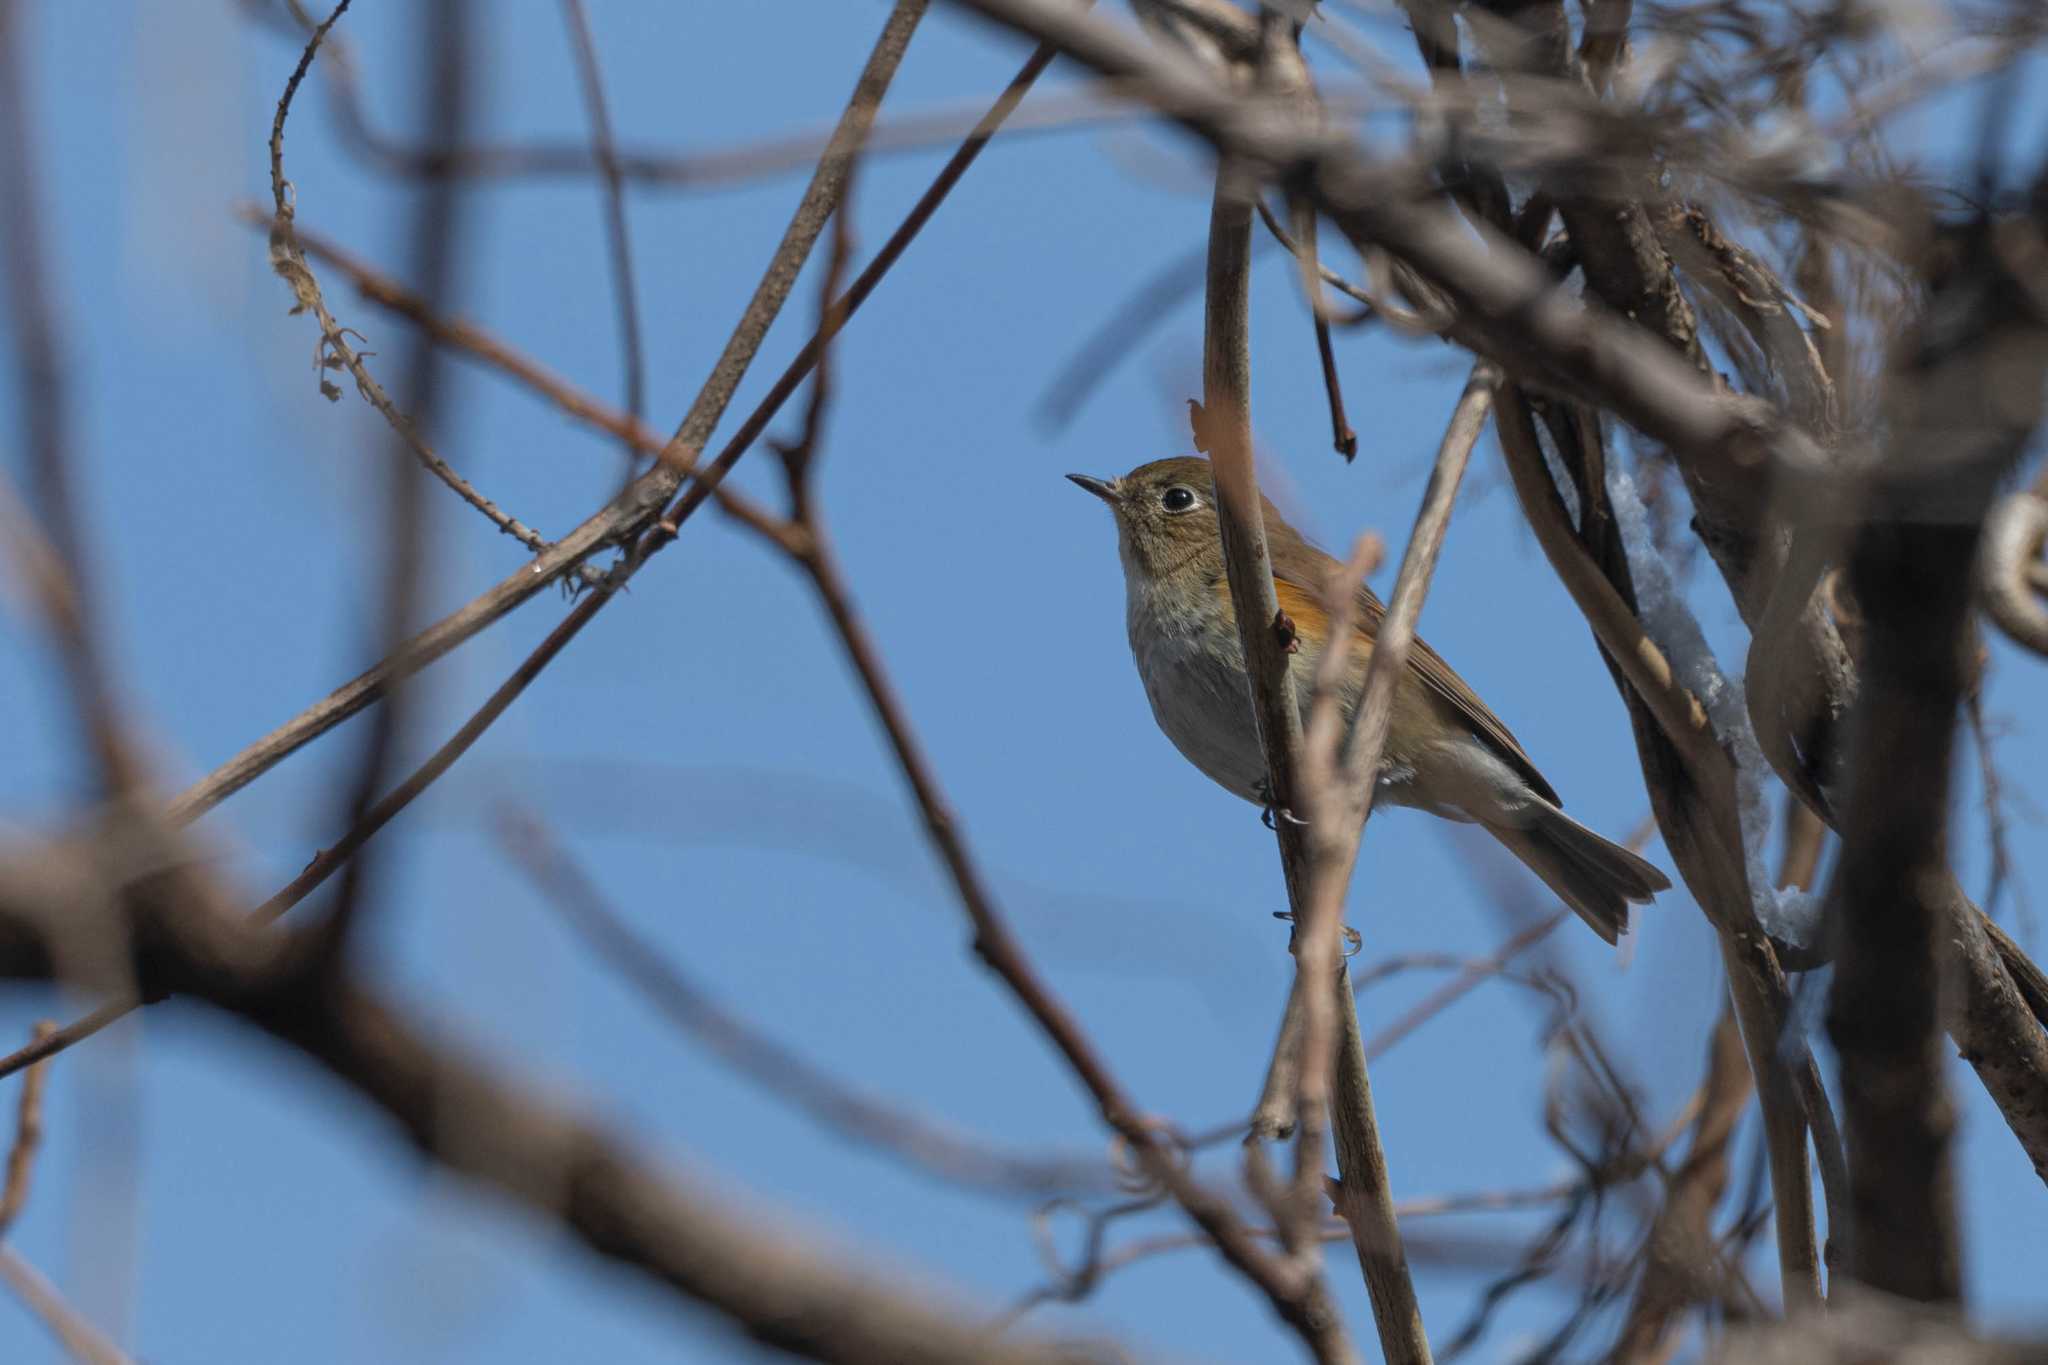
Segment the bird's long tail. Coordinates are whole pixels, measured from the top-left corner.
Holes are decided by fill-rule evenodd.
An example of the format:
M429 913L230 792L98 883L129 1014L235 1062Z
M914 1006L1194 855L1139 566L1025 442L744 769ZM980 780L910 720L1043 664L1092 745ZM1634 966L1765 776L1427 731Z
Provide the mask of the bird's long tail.
M1487 829L1608 943L1613 944L1628 925L1628 904L1649 902L1656 893L1670 888L1669 879L1651 863L1583 826L1557 808L1544 803L1531 823L1520 828L1488 823Z

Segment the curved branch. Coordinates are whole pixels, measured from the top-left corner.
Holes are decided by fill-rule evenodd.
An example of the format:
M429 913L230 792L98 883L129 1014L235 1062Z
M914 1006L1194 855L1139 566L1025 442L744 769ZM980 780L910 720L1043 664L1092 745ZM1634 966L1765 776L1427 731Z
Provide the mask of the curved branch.
M2048 536L2048 498L2039 489L2016 492L1996 502L1987 517L1977 566L1978 592L1986 612L2015 643L2048 657L2048 608L2034 588L2029 570L2039 559Z

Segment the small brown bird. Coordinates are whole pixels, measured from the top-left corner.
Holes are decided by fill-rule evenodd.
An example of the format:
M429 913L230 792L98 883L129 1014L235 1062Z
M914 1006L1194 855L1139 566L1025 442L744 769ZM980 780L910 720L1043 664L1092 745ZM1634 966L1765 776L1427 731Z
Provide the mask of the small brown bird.
M1266 775L1219 538L1209 462L1186 456L1148 463L1115 480L1068 475L1114 511L1125 581L1129 640L1156 722L1185 758L1227 790L1262 806ZM1556 794L1506 727L1435 651L1417 637L1396 690L1379 780L1379 799L1483 826L1610 944L1627 928L1629 903L1647 903L1670 882L1655 866L1564 815ZM1292 529L1268 500L1264 517L1277 598L1297 629L1299 648L1290 661L1290 677L1304 711L1330 628L1324 592L1339 564ZM1384 605L1362 584L1341 704L1348 722L1355 712Z

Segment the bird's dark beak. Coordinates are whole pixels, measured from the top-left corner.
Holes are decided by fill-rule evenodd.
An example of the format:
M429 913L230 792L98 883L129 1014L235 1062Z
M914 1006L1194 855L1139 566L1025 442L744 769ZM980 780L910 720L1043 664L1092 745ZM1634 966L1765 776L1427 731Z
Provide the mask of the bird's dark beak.
M1116 498L1116 491L1113 481L1105 481L1091 476L1070 473L1066 477L1084 490L1113 505Z

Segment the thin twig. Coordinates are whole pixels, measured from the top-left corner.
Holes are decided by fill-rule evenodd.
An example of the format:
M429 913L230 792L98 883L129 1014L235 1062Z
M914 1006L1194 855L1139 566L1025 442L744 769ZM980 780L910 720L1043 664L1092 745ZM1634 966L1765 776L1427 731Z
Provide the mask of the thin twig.
M341 391L325 377L328 369L345 368L354 380L359 395L377 411L412 452L420 464L499 529L538 555L552 548L544 537L508 514L472 486L425 442L412 417L402 412L367 368L363 354L348 342L349 335L361 335L340 324L329 311L316 279L294 240L295 197L283 171L283 138L293 99L327 33L353 0L342 0L308 42L276 108L270 140L270 169L273 198L273 221L270 244L272 270L291 287L295 301L291 313L312 312L321 331L315 357L322 395L338 401Z
M637 424L645 415L645 368L639 308L622 175L609 114L602 71L583 0L562 0L564 17L571 36L581 86L591 125L591 151L603 184L607 235L624 374L625 412ZM630 439L625 445L629 462L640 450Z
M1364 1044L1367 1061L1376 1061L1408 1036L1486 980L1502 975L1507 964L1546 937L1571 916L1568 911L1558 911L1519 930L1492 953L1462 966L1457 975L1434 990L1397 1018L1382 1027Z
M387 659L248 746L180 796L171 806L172 819L195 819L301 747L378 700L395 676L431 663L518 607L590 556L647 526L685 476L695 472L697 445L684 438L695 432L698 445L709 433L703 420L696 420L670 442L659 463L537 559L409 642L404 661ZM842 298L834 326L844 326L902 255L1054 57L1054 49L1042 47L1029 58ZM732 436L714 464L720 473L710 484L715 495L723 476L754 442L816 363L821 337L814 335ZM745 369L722 361L715 371L713 387L723 393L709 417L713 423ZM771 265L771 275L782 273L791 244L786 241ZM845 117L872 117L873 110L857 99ZM798 208L808 216L817 179ZM756 346L765 329L749 329Z
M833 1136L869 1145L911 1168L955 1184L1010 1197L1046 1198L1056 1193L1099 1193L1111 1187L1111 1172L1102 1160L1032 1158L1007 1154L844 1084L831 1072L761 1032L716 1001L616 912L589 876L538 820L509 808L500 815L501 847L524 868L545 900L604 962L665 1018L744 1079L805 1113Z
M1357 454L1357 436L1347 420L1340 378L1336 365L1329 318L1322 292L1317 251L1317 221L1314 209L1305 202L1296 200L1292 205L1299 244L1295 251L1302 287L1310 310L1324 386L1331 419L1333 448L1349 463ZM1261 197L1257 204L1261 217L1272 227L1270 213Z
M1030 1310L1049 1302L1076 1302L1088 1296L1107 1276L1137 1263L1173 1252L1210 1247L1210 1241L1200 1232L1177 1232L1138 1237L1120 1246L1108 1246L1106 1231L1115 1220L1157 1207L1157 1198L1113 1206L1091 1215L1083 1235L1083 1254L1078 1264L1048 1263L1054 1280L1025 1292L997 1322L1007 1326ZM1394 1205L1396 1216L1405 1221L1470 1213L1517 1211L1548 1206L1577 1196L1585 1188L1578 1179L1525 1189L1504 1189L1399 1200ZM1351 1228L1342 1219L1323 1220L1317 1234L1325 1244L1350 1240ZM1279 1228L1269 1227L1252 1230L1261 1240L1280 1242ZM1044 1260L1046 1234L1040 1232L1041 1256Z
M47 1278L10 1246L0 1245L0 1276L19 1299L81 1365L135 1365L116 1344L74 1309Z
M1178 304L1199 294L1206 274L1206 244L1168 260L1136 286L1072 352L1031 405L1035 419L1044 431L1056 432L1067 428L1081 407L1124 358L1132 354L1147 332ZM1255 243L1254 253L1266 244Z
M344 275L364 299L416 325L439 343L487 365L576 420L613 435L639 455L662 458L670 441L651 427L591 395L474 322L437 311L427 301L328 238L295 223L295 239L305 255ZM722 484L712 494L721 511L762 535L770 535L779 520L738 489ZM252 205L239 208L236 216L253 227L268 228L270 216ZM688 476L696 467L677 452L667 450L667 463Z
M1701 1288L1717 1287L1720 1281L1714 1262L1718 1254L1712 1235L1712 1214L1728 1184L1730 1143L1753 1090L1732 1001L1724 997L1722 1009L1709 1038L1703 1096L1686 1159L1671 1181L1646 1240L1646 1265L1627 1319L1618 1335L1613 1360L1642 1363L1662 1358L1664 1341L1673 1323Z
M17 1107L15 1135L6 1160L4 1188L0 1188L0 1241L4 1241L25 1205L35 1161L43 1134L43 1099L48 1071L47 1065L35 1065L24 1075ZM46 1019L37 1023L31 1031L32 1043L42 1043L56 1033L56 1026Z

